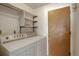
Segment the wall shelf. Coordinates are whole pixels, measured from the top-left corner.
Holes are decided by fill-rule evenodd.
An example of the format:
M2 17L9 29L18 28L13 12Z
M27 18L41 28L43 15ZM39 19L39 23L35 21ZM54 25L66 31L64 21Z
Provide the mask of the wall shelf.
M29 17L25 16L25 20L29 20L33 21L33 19Z
M26 23L26 25L30 25L30 23Z
M20 26L20 28L32 28L34 27L30 27Z
M37 26L33 27L30 27L20 26L20 28L37 28Z
M39 16L33 16L33 19L37 17Z
M37 21L33 21L33 23L39 22Z
M35 28L39 28L37 27L32 27Z
M34 29L38 28L38 26L35 26L34 23L38 22L39 21L34 21L34 17L35 18L39 16L34 16L33 18L33 31L34 33Z
M38 22L39 21L34 21L34 18L38 17L36 16L32 16L27 13L28 12L22 11L20 25L21 23L20 28L20 32L21 34L21 29L24 28L29 28L29 30L32 29L34 33L34 29L38 27L33 25L35 24L34 23Z

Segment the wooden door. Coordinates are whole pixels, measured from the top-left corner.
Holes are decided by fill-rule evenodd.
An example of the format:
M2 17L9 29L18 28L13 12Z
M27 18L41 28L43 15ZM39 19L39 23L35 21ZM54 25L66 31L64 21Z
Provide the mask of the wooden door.
M53 10L48 12L48 44L49 48L48 46L49 55L54 56L66 56L70 54L70 7L63 7L65 8L56 9L58 10Z

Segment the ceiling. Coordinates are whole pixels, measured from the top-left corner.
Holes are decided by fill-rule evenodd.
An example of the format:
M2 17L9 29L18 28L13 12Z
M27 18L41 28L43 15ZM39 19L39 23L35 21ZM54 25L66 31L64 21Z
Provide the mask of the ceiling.
M34 9L37 8L38 8L47 4L49 3L25 3L25 4Z

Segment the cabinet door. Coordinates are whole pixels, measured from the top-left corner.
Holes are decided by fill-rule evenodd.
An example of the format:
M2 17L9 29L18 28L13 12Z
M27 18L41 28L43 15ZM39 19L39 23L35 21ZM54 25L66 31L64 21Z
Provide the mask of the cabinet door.
M46 56L47 54L47 42L45 38L41 39L37 42L37 56Z

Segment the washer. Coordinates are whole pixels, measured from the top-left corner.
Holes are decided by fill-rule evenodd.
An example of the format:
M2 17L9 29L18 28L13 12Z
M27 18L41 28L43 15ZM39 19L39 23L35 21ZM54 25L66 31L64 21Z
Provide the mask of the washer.
M12 41L8 41L6 43L4 39L4 41L1 41L0 48L0 55L9 56L36 56L37 54L37 41L41 40L43 37L41 36L37 36L33 37L27 38L15 40L8 39ZM1 40L2 40L2 39L1 38ZM40 44L41 44L41 43L40 42ZM40 52L41 52L41 51L40 50Z

